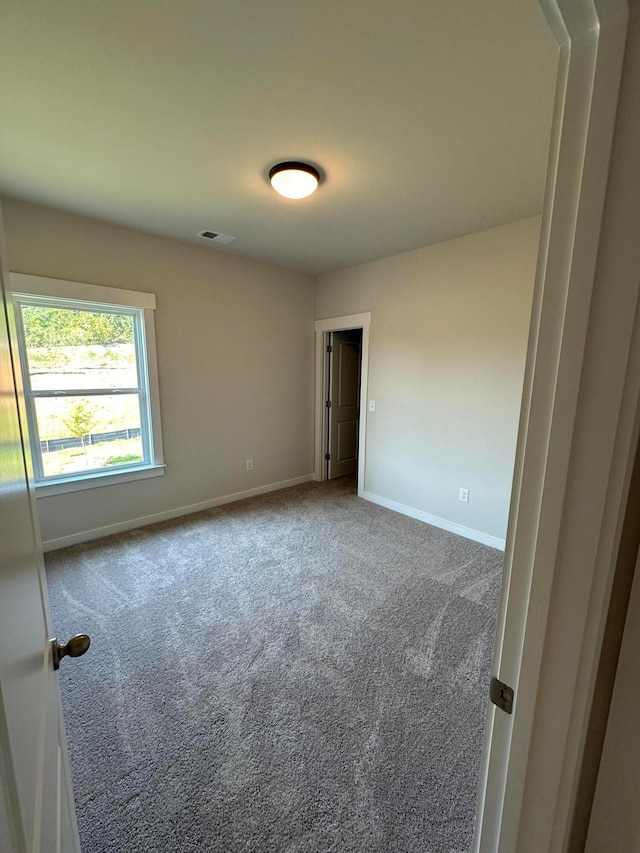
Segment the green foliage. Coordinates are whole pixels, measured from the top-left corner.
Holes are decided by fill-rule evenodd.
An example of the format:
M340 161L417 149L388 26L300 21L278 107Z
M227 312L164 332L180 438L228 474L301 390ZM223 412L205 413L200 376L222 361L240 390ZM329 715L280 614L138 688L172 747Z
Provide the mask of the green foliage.
M79 400L71 405L68 415L62 419L65 426L73 437L82 439L84 444L84 437L90 433L96 424L96 418L93 409L89 403L84 400Z
M49 348L35 350L30 350L28 357L31 370L49 370L61 369L70 364L71 359L66 353L58 349Z
M111 456L107 458L105 464L108 465L118 465L125 464L131 462L138 461L142 461L142 456L134 453L118 456Z
M140 439L120 439L115 441L84 444L84 448L68 448L43 453L43 463L45 475L50 476L69 473L80 470L80 466L98 469L117 464L126 464L126 462L139 462L143 460L140 450ZM124 463L117 462L118 457L124 459ZM65 434L59 437L69 437Z
M120 314L80 310L62 309L27 305L21 307L27 348L95 345L132 344L134 339L132 317Z

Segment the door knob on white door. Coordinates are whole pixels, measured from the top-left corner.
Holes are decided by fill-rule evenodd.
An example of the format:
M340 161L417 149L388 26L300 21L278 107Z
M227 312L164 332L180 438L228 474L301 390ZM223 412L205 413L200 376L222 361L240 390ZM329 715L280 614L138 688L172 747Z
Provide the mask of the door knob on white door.
M86 634L77 634L65 644L58 643L56 637L50 640L52 651L53 665L55 670L59 669L61 659L66 656L75 657L79 657L86 653L90 646L90 637Z

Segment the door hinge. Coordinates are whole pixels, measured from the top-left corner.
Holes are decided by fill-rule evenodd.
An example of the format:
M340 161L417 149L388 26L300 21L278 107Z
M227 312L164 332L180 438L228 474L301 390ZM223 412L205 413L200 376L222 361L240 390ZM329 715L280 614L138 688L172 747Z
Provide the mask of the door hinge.
M327 452L326 454L325 452L325 460L329 461L331 458L331 454Z
M326 351L328 352L326 353L332 353L333 348L332 345L327 345Z
M511 714L513 710L514 690L505 683L501 681L494 676L491 680L490 685L490 701L506 713Z
M327 408L331 408L332 406L332 402L329 400L326 401L326 406Z

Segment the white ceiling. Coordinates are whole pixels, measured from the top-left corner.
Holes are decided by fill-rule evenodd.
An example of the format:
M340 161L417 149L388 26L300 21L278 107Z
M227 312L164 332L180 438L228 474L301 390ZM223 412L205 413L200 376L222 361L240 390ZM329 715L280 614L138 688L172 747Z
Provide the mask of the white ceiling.
M361 263L535 214L540 210L558 52L535 0L165 0L2 0L0 39L0 192L203 245L194 235L206 228L237 236L233 244L209 249L281 264L316 274ZM325 177L316 195L296 203L277 196L266 181L270 166L283 159L306 159L319 166Z

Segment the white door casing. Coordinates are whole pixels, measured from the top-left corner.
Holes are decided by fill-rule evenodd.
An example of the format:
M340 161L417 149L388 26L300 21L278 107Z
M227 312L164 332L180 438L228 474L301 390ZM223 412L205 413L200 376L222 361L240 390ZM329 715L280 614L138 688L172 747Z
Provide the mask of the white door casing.
M35 510L35 502L28 478L29 466L19 409L20 397L17 364L13 363L9 339L9 319L6 283L5 252L0 213L0 542L0 800L0 850L9 853L77 853L79 845L57 676L53 668L49 639L51 635L44 567Z
M636 315L640 286L640 251L638 247L638 153L623 150L634 136L625 124L625 113L638 109L629 98L616 115L628 18L627 3L616 0L539 0L559 43L560 62L528 355L497 634L493 673L516 689L513 717L489 706L473 850L527 853L567 850L600 649L637 436L640 393L640 330ZM609 168L615 125L617 146Z

